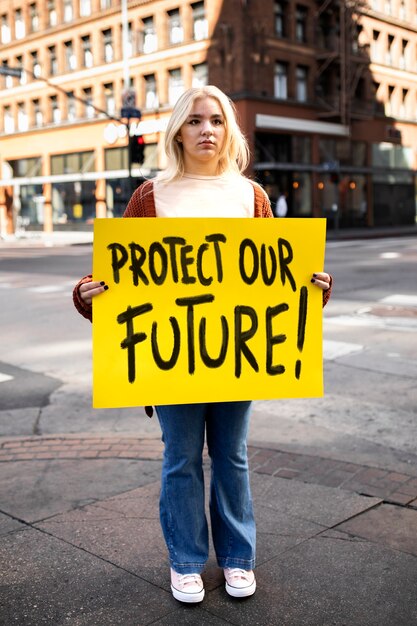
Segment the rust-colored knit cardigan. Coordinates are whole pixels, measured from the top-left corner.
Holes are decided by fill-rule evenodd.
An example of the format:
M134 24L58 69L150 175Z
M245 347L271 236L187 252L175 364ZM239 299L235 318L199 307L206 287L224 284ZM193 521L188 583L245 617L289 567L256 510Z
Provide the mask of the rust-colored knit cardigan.
M154 200L153 185L153 181L146 181L134 192L129 202L123 217L156 217L156 213ZM267 195L259 185L253 183L255 200L254 205L254 217L259 218L265 217L269 218L273 217L269 199ZM81 284L92 281L92 275L90 274L80 280L75 287L73 293L73 298L74 304L79 313L91 321L92 319L92 306L85 303L81 298L79 294L79 288ZM331 294L331 288L323 292L323 307L327 304Z

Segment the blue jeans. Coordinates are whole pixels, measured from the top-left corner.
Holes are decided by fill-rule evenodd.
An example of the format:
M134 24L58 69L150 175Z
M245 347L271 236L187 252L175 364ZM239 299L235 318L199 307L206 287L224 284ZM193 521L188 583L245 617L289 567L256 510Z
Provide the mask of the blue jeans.
M203 445L206 432L208 453L211 459L210 512L213 542L219 567L238 567L251 570L255 564L256 531L250 490L246 440L249 422L250 402L221 402L213 403L160 406L156 407L165 446L163 461L160 501L160 518L172 568L182 574L202 571L208 558L208 526L205 513L204 480L202 461Z

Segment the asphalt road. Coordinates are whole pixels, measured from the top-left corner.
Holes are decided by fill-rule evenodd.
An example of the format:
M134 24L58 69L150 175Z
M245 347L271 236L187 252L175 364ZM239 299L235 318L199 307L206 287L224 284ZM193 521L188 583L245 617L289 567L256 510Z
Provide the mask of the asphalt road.
M302 450L357 462L366 462L398 470L417 471L415 444L417 440L416 402L417 354L417 284L415 271L417 258L417 239L409 237L401 238L328 242L325 268L333 274L335 282L333 296L324 314L325 397L320 399L256 402L254 409L250 439L263 445L273 442L291 450ZM141 409L95 410L91 409L91 325L76 313L71 303L72 288L77 279L91 270L91 245L46 248L0 247L0 320L2 337L0 359L0 435L19 435L71 433L134 433L140 436L156 436L160 433L155 419L149 420Z

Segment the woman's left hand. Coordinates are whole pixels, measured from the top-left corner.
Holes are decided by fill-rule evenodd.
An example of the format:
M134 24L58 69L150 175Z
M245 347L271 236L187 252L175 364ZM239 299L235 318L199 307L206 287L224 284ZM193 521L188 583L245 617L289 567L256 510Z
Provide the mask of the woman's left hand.
M330 280L331 282L330 276L326 273L313 273L313 275L311 281L313 284L320 288L324 291L327 291L330 287Z

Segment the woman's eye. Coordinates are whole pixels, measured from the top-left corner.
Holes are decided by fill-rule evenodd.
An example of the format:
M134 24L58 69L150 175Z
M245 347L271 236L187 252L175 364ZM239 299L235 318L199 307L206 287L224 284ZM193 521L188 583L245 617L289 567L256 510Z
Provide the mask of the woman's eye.
M213 123L216 125L221 125L223 124L223 120L219 119L215 119Z
M195 119L193 119L189 121L190 125L195 125L197 124L199 120Z

